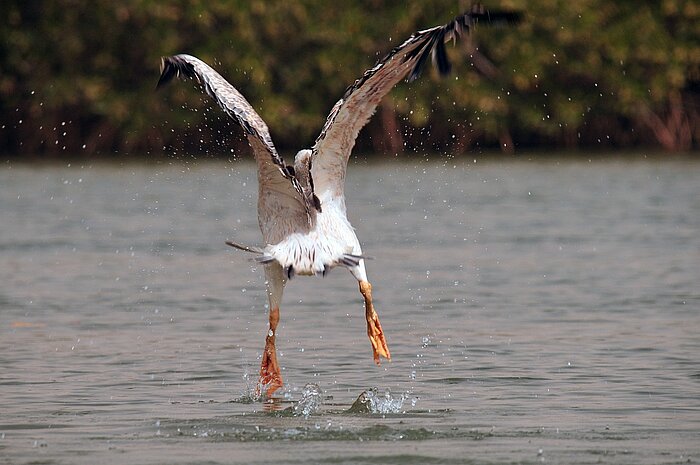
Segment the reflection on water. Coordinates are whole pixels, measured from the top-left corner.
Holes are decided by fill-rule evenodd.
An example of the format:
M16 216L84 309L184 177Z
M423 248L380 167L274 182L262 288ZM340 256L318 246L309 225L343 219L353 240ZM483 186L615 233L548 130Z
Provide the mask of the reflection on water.
M700 163L691 161L635 162L520 161L479 163L443 162L356 163L348 172L348 211L367 254L376 258L367 264L376 302L393 356L392 362L375 367L364 325L362 300L351 275L336 269L326 278L297 278L286 288L277 343L286 386L270 404L251 399L267 326L262 268L224 244L227 239L259 245L255 208L256 184L253 166L245 163L55 167L5 166L0 171L0 456L7 463L427 463L534 463L685 463L700 458L700 362L700 290Z

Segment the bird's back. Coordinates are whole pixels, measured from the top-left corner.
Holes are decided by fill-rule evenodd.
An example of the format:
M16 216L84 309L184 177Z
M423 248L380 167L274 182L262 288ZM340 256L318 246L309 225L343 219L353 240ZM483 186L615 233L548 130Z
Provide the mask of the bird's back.
M346 266L354 261L351 256L361 256L361 249L353 228L346 216L344 198L340 197L320 197L323 211L316 213L316 220L312 226L303 218L285 216L283 206L276 204L264 206L270 211L260 215L260 224L266 244L265 255L268 259L277 261L284 269L291 269L292 274L307 275L324 274L336 266Z

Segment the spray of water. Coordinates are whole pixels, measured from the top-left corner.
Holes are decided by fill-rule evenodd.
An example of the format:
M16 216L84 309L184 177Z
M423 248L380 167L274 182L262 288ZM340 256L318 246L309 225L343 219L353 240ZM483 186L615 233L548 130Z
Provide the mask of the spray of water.
M305 385L301 393L301 397L298 402L288 409L287 409L293 416L303 416L307 418L312 414L318 411L322 403L322 389L316 384L310 383Z
M393 396L388 388L381 396L377 388L373 387L362 392L356 401L352 405L348 411L350 413L365 413L378 414L401 413L405 401L408 397L408 393L404 393L399 396Z

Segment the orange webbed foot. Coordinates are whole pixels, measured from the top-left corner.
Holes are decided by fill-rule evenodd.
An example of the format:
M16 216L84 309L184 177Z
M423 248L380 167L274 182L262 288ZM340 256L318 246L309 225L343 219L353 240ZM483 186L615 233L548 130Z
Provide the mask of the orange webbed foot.
M367 333L372 346L374 360L377 365L380 365L380 357L383 357L391 361L391 357L379 319L378 315L374 309L372 300L371 289L371 284L366 281L359 281L360 290L365 300L365 304L367 327Z
M261 365L259 380L256 389L256 396L261 396L264 391L266 397L270 397L274 392L283 386L283 382L276 355L276 350L273 342L268 342L263 353L263 357Z
M255 394L258 398L265 392L266 397L270 397L274 392L283 386L283 382L276 354L275 339L276 335L275 333L279 317L279 309L273 309L270 313L270 328L267 336L261 364L260 375Z
M383 331L376 312L375 312L367 318L367 331L373 350L373 354L374 360L377 365L380 365L380 357L383 357L391 361L391 356L387 345Z

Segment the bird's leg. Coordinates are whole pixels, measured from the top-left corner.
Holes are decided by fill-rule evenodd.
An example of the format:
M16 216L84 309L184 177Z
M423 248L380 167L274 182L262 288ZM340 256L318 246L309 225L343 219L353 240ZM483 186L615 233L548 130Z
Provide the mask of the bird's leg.
M266 389L265 393L268 398L278 389L283 385L281 373L277 359L275 343L276 331L279 320L279 307L273 307L269 313L269 330L266 338L266 342L262 358L259 381L256 390L256 395L261 395L261 390Z
M390 354L378 316L373 306L371 292L372 286L367 280L359 280L359 288L365 300L365 309L367 325L367 333L373 348L373 354L375 363L380 364L380 356L384 357L389 360L391 359Z
M280 367L277 359L275 341L280 315L280 306L284 287L286 282L283 268L276 262L265 266L266 285L269 301L269 328L266 337L266 342L262 358L259 380L255 392L256 396L260 397L264 391L266 396L269 397L283 385Z

